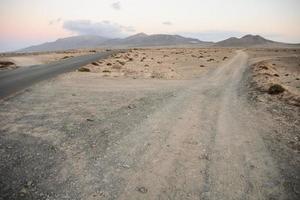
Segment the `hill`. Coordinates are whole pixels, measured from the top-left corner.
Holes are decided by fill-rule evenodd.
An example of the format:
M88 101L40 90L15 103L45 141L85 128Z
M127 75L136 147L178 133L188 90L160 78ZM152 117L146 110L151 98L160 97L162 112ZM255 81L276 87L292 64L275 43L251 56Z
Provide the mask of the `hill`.
M222 47L299 47L299 44L291 44L278 42L266 39L258 35L246 35L240 38L232 37L222 41L215 43L214 47L215 46Z
M92 35L87 35L83 36L75 36L59 39L53 42L48 42L43 44L32 46L19 50L21 52L34 52L51 51L55 51L73 49L84 48L88 48L97 47L102 43L109 39L104 37Z

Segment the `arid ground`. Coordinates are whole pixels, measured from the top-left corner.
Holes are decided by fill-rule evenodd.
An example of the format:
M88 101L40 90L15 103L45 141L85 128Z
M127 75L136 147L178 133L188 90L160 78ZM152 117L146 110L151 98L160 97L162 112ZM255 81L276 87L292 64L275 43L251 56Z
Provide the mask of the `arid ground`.
M242 49L220 48L154 48L152 49L132 49L82 67L77 71L61 75L55 78L41 82L15 95L0 102L0 199L86 199L90 200L107 199L266 199L300 199L300 93L300 49Z
M20 67L26 67L30 66L35 65L47 64L52 62L70 58L73 57L83 55L104 51L104 49L77 49L79 50L75 50L59 51L55 52L33 53L0 53L0 71L3 70L7 70L14 69Z

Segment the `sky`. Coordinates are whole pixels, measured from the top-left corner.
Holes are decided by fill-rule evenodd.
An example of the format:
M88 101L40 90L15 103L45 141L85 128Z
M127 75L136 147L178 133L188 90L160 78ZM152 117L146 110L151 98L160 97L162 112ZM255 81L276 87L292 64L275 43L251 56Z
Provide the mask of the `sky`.
M149 34L163 33L168 34L179 34L185 36L194 37L206 41L219 41L233 36L238 37L248 34L258 34L273 40L292 43L300 43L300 0L83 0L0 0L0 51L9 51L19 49L25 47L55 40L59 38L77 35L99 35L110 38L121 37L125 37L136 33L143 32Z

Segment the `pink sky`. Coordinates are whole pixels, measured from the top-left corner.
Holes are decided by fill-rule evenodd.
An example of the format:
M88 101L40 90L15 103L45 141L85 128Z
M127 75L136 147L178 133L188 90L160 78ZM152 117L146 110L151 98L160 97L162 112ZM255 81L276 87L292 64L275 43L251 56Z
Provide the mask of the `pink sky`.
M133 34L138 32L155 33L169 33L173 34L184 33L187 35L194 35L200 39L208 39L214 41L221 40L228 36L240 36L244 34L260 34L268 38L285 42L300 43L300 11L300 0L184 0L180 1L168 0L154 0L150 1L146 0L84 0L84 4L82 0L53 0L49 1L35 0L0 0L0 23L1 27L0 36L0 51L14 50L43 42L52 41L58 38L65 37L76 34L83 34L94 33L97 31L105 36L121 36ZM66 21L80 22L83 20L92 22L82 30L81 24L79 23L71 30L63 26ZM201 38L204 34L206 38ZM115 34L110 35L111 31ZM209 36L208 33L214 33Z

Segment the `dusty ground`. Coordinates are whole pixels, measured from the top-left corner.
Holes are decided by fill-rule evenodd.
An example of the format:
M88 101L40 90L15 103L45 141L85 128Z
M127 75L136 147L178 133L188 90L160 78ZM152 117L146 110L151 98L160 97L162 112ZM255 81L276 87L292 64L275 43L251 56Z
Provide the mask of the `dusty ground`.
M299 186L299 175L294 174L293 169L299 170L300 134L300 79L300 49L278 49L270 50L258 49L253 49L248 51L250 56L249 63L250 66L248 75L249 97L256 109L260 109L267 113L269 113L274 120L278 124L279 128L271 132L266 135L262 135L267 145L270 149L273 155L277 158L277 162L281 164L281 172L288 180L285 184L289 186L289 188L294 188L293 183L297 183ZM283 90L270 90L275 85L280 86ZM299 190L296 189L297 193L299 194Z
M25 67L33 65L47 64L51 62L58 61L62 59L66 59L72 57L89 54L96 52L94 51L99 52L104 51L104 49L81 49L77 50L73 50L52 52L38 53L4 53L0 54L0 70L5 70L14 69L20 67ZM8 65L7 62L12 62Z
M108 59L98 66L84 66L92 72L75 72L66 74L34 86L0 104L0 160L5 162L0 162L0 199L173 199L300 199L299 179L300 158L297 143L299 131L299 107L282 101L278 96L274 96L260 90L254 83L262 85L268 82L258 82L253 77L256 67L249 67L247 63L256 64L258 57L249 52L222 49L223 53L210 54L218 63L191 56L208 50L200 49L187 49L185 55L176 54L177 50L137 50ZM130 58L121 69L113 69L113 65L107 67L106 62L115 63L126 56ZM128 70L137 70L135 76L120 73ZM140 72L148 62L151 73ZM165 69L159 69L157 61L161 61ZM102 72L102 68L112 71L106 75ZM146 54L147 59L141 62L140 58ZM154 72L164 75L151 77ZM222 60L226 54L230 59ZM133 56L138 52L138 59Z
M88 69L92 72L97 73L105 77L126 77L142 79L191 79L200 77L205 72L212 68L214 68L230 59L234 54L234 50L228 49L204 49L173 48L169 49L134 49L124 53L113 56L111 58L92 63L89 65L83 67Z

